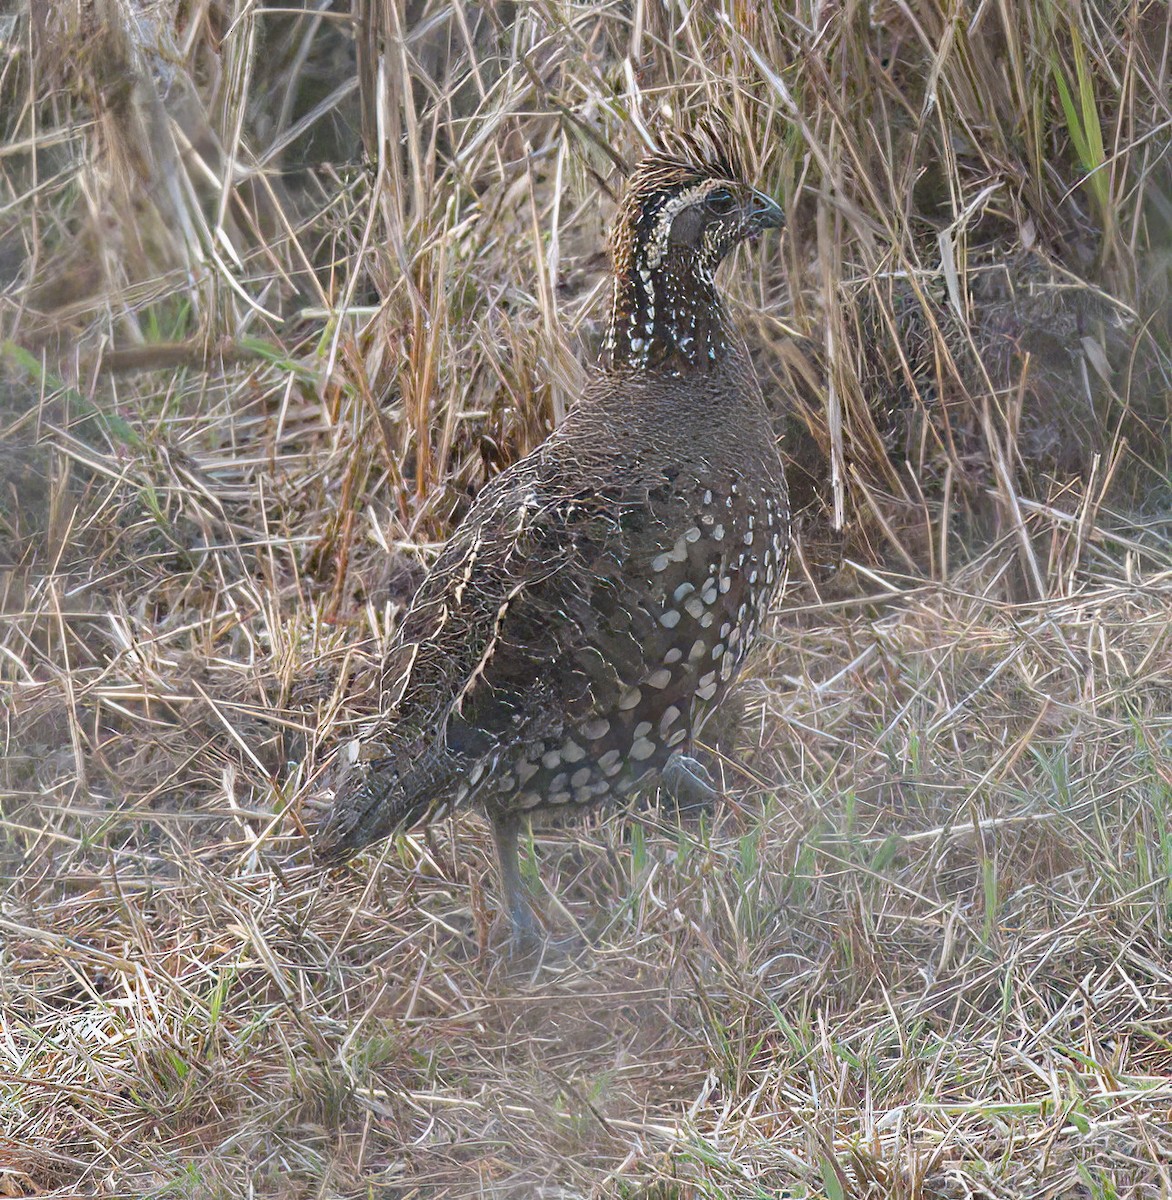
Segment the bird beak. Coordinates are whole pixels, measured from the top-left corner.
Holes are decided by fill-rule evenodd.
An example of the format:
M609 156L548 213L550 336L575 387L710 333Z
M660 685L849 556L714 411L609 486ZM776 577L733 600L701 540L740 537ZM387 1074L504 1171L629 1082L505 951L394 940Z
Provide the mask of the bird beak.
M748 224L754 232L770 228L782 228L785 222L783 212L779 205L770 197L755 190L751 194L748 210Z

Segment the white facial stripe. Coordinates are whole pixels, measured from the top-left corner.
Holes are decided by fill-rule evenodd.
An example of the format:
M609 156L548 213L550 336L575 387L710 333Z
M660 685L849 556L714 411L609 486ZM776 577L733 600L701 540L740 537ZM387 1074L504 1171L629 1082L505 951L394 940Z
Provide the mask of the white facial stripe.
M713 287L713 271L727 249L740 236L734 221L699 222L699 243L673 267L669 267L673 225L687 208L704 204L715 188L738 188L734 182L709 177L690 184L669 198L660 197L660 206L652 217L631 215L634 223L616 249L617 282L605 349L612 359L633 367L645 367L653 359L677 357L695 363L716 361L727 348L721 309Z
M684 209L701 200L713 189L714 183L710 179L682 191L666 203L658 214L655 227L646 249L645 262L646 266L651 269L658 267L666 256L672 225L677 215Z

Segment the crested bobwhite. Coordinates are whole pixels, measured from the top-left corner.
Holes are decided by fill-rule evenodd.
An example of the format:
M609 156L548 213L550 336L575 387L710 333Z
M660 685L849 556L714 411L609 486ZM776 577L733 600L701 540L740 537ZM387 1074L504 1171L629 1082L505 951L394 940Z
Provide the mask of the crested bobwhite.
M678 799L713 795L706 771L691 755L692 738L730 685L783 578L791 524L783 469L759 383L713 279L719 263L738 242L783 223L779 205L753 188L722 126L705 122L688 134L670 132L632 174L611 236L615 297L601 365L561 426L535 451L487 484L425 579L393 639L384 668L382 713L362 739L364 762L339 771L333 808L318 837L320 860L339 861L378 838L456 804L479 803L491 819L514 937L522 940L535 930L518 871L517 828L530 814L583 808L626 797L655 774Z

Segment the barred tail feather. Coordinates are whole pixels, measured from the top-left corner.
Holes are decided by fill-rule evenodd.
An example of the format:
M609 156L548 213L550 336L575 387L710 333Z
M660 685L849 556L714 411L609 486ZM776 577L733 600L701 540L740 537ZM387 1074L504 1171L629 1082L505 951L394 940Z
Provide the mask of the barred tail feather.
M371 843L398 830L411 827L447 798L455 787L462 763L449 752L432 747L414 762L409 752L358 766L340 766L335 786L335 799L329 815L317 831L314 849L316 859L326 865L343 862ZM408 765L401 773L398 766L400 762Z

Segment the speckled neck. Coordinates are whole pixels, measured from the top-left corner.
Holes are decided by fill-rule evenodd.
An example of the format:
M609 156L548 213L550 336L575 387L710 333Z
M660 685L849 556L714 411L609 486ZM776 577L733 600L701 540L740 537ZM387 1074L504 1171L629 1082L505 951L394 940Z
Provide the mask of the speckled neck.
M613 370L663 370L679 372L710 369L728 355L737 342L731 334L724 308L714 283L713 268L692 253L672 251L654 267L648 266L645 256L635 253L630 268L616 275L611 322L604 347L603 364Z

